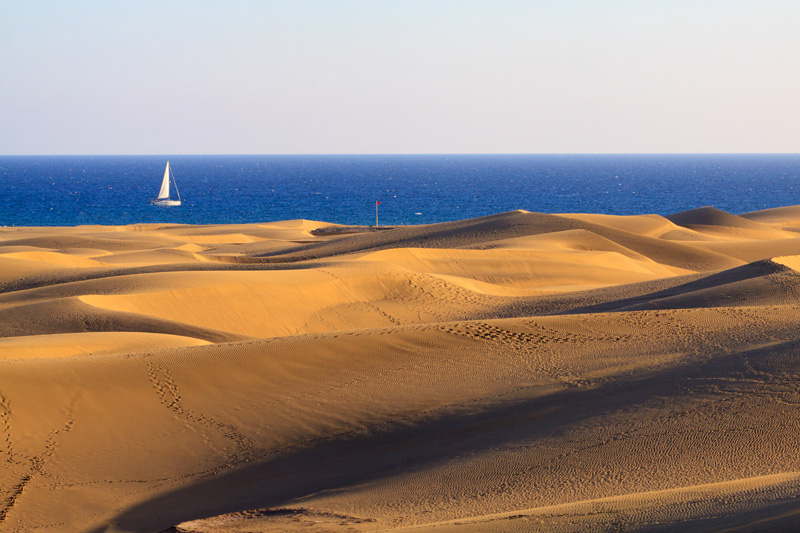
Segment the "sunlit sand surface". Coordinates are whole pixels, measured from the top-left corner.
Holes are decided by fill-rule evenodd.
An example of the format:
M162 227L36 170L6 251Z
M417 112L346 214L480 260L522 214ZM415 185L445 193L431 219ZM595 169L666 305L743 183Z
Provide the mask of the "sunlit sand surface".
M735 215L707 207L667 216L550 215L518 211L442 224L377 228L353 227L303 220L259 224L204 226L144 224L120 227L0 228L0 531L244 533L282 531L736 531L793 530L800 517L800 206Z

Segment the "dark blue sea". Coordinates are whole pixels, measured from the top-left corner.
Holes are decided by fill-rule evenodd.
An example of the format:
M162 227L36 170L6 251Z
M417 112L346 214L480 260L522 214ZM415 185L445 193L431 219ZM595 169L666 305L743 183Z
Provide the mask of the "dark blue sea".
M783 155L363 155L280 156L276 155L180 156L0 156L0 225L67 225L98 224L116 225L145 222L189 223L194 224L263 222L303 218L345 224L375 224L375 201L380 201L380 224L416 224L456 220L520 209L547 213L584 212L624 215L650 213L667 214L705 205L736 213L800 203L800 155ZM152 206L149 200L157 195L167 158L171 164L184 205L170 208Z

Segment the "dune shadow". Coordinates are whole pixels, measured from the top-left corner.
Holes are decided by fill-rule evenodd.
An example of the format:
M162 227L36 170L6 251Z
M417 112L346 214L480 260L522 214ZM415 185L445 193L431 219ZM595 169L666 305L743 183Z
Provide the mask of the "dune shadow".
M703 307L710 307L730 305L731 300L737 301L736 296L740 304L746 300L746 283L774 274L794 273L788 267L766 260L762 260L712 274L678 285L661 290L639 294L631 297L618 299L587 306L565 310L563 314L576 314L614 312L634 309L656 309L693 307L685 302L671 305L658 301L685 296L691 294L727 286L731 287L730 298L726 299L718 298L716 302L712 301L702 301ZM761 290L753 290L754 294L760 294Z
M134 275L179 272L221 271L268 270L304 270L323 267L328 263L292 264L256 262L248 263L237 261L233 257L230 261L212 260L205 262L175 263L129 267L107 267L85 268L78 271L68 270L40 273L32 276L15 279L10 281L0 282L0 296L9 295L16 292L61 285L75 284L76 295L79 291L80 283L95 280L117 278ZM20 295L17 299L23 300L27 295ZM3 301L15 301L7 296Z
M420 471L453 458L468 456L512 443L552 437L572 429L578 424L598 416L646 403L653 398L672 397L678 406L681 398L694 394L685 386L686 381L709 375L731 374L743 368L737 356L727 355L703 365L686 364L657 371L647 375L591 387L576 387L543 396L459 406L442 413L411 420L390 421L329 437L320 437L280 453L266 454L249 464L156 496L123 512L104 525L92 529L90 533L102 533L110 529L139 533L164 530L182 522L227 513L257 509L279 508L307 496L364 484L402 473ZM584 443L590 448L598 443Z

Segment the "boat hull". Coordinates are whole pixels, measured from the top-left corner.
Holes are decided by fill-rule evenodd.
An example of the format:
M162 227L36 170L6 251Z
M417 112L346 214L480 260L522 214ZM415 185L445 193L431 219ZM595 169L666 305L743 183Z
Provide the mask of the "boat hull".
M156 199L151 201L152 204L158 206L180 206L181 204L181 200L160 200Z

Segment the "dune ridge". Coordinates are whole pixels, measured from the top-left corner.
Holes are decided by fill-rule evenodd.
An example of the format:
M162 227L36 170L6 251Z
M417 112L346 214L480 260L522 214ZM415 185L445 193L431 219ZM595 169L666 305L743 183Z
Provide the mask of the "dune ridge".
M0 235L0 493L0 531L172 532L199 533L290 531L565 531L586 530L677 531L792 529L800 525L800 397L797 380L800 369L800 206L736 215L705 207L664 217L510 212L475 219L417 226L352 227L307 220L228 225L140 224L120 227L4 228Z

